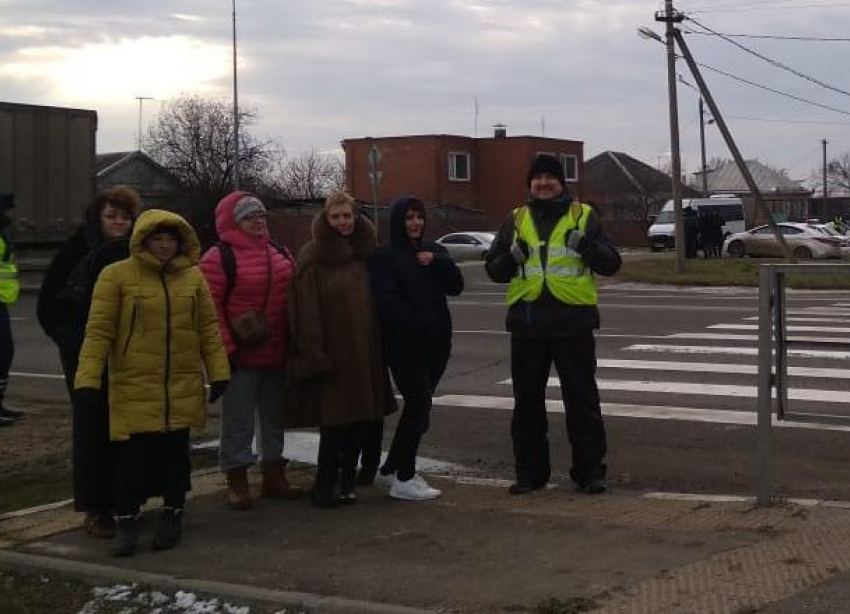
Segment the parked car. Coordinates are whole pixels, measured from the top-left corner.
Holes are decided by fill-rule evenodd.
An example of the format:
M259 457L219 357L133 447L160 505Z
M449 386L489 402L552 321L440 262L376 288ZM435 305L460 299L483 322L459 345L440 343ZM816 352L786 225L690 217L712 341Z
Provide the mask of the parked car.
M809 224L809 225L825 235L837 238L840 242L840 248L842 257L846 257L850 256L850 238L836 230L834 224L829 223L825 224L815 223L817 224Z
M803 223L795 223L786 222L777 224L792 253L798 259L825 258L841 258L841 238L827 235L820 230ZM735 233L729 236L724 243L723 252L732 257L742 257L746 255L757 257L784 257L781 247L769 225L763 225L744 232Z
M458 261L474 259L483 259L495 238L495 234L490 232L480 232L467 231L447 234L437 239L437 242L445 247L454 260Z

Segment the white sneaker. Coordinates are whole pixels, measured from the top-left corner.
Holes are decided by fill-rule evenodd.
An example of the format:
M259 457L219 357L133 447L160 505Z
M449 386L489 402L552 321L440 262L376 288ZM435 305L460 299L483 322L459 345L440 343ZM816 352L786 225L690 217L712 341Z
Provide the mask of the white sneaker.
M435 499L443 493L440 490L430 487L419 474L415 474L414 477L407 481L402 481L395 477L391 488L388 495L393 499L416 501Z

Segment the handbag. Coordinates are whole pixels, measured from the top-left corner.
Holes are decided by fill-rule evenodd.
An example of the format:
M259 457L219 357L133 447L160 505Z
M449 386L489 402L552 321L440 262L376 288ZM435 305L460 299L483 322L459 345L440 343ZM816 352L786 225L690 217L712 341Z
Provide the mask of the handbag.
M267 282L263 311L251 310L229 319L229 324L233 339L239 347L252 348L262 345L271 338L271 332L268 325L267 313L271 282L271 260L267 246L266 250L267 262Z

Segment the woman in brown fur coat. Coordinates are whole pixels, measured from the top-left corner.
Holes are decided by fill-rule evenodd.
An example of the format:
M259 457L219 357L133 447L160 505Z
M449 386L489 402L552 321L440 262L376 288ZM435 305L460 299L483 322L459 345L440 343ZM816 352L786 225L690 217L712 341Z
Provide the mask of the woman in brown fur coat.
M295 392L284 406L285 423L320 426L320 439L315 486L312 495L313 504L323 507L333 507L340 503L354 503L356 465L362 439L376 421L396 409L387 371L382 359L376 308L371 290L368 261L376 246L376 233L370 221L357 214L355 201L348 194L336 193L327 198L324 209L312 222L312 239L300 251L290 307L292 350L289 364L290 386Z

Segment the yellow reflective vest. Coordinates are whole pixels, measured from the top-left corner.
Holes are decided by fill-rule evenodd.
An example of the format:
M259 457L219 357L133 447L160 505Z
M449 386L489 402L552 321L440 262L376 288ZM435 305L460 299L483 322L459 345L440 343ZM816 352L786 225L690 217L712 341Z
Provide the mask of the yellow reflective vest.
M553 296L562 302L570 305L597 306L597 290L594 277L577 252L567 246L567 238L572 230L577 229L585 233L591 210L590 206L574 202L554 228L549 239L545 267L540 257L541 249L547 243L540 240L528 205L514 209L514 239L523 239L529 245L529 256L509 283L506 299L509 306L521 300L529 302L534 301L541 295L544 285Z
M18 276L18 269L13 260L11 247L4 237L0 234L0 303L10 304L16 302L19 296L20 288L20 282Z

